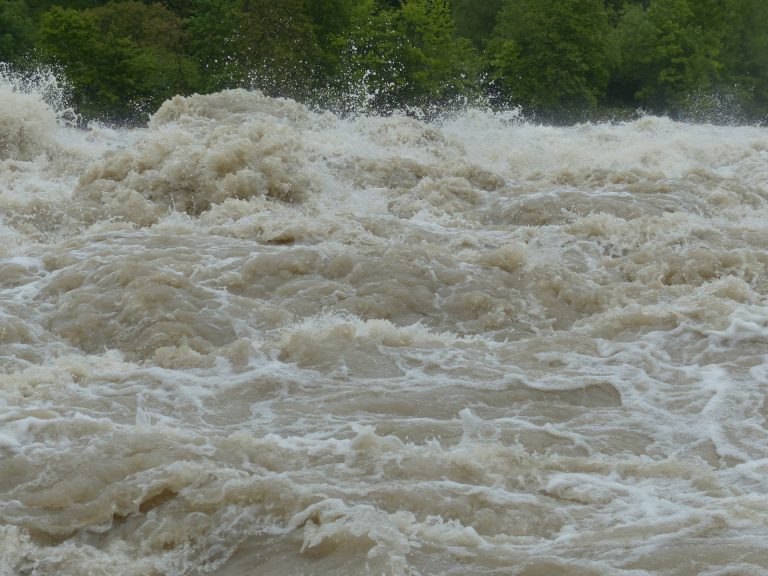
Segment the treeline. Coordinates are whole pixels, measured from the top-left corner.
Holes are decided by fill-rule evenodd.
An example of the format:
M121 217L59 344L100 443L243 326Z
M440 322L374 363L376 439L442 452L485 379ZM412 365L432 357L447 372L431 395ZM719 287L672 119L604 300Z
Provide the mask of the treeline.
M748 121L764 121L768 115L768 0L115 0L74 0L64 3L45 0L0 0L0 60L24 70L44 65L62 69L71 87L73 103L87 119L140 120L171 95L214 91L234 87L258 88L269 94L289 97L341 113L364 110L386 113L396 109L431 111L466 105L518 107L543 119L567 121L642 109L649 112L708 119L721 112Z

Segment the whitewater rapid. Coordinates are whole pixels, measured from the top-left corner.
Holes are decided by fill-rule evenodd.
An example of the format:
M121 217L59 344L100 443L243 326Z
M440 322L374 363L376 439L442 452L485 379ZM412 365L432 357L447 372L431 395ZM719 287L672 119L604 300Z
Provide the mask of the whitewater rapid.
M0 82L0 575L219 575L755 575L768 573L768 273L768 129L695 125L650 116L632 122L553 127L532 124L514 115L474 110L430 123L405 116L341 118L245 90L171 99L140 129L74 128L36 92Z

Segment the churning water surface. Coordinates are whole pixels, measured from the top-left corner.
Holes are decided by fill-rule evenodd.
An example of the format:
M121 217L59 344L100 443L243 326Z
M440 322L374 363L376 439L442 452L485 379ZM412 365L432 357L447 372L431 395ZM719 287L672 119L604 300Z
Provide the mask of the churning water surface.
M168 100L143 129L71 128L35 93L0 84L0 574L49 576L291 575L755 575L768 573L768 129L682 124L663 118L559 128L531 124L513 116L474 110L432 123L403 116L348 118L312 112L297 103L240 90Z

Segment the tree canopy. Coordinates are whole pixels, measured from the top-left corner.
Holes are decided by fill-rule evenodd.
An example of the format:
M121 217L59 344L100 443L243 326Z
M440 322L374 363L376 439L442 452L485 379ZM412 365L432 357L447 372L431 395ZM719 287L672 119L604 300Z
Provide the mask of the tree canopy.
M768 114L768 3L763 0L143 0L73 0L65 4L50 0L4 0L0 5L0 60L20 69L48 63L65 72L72 90L72 101L85 117L138 122L169 96L237 87L258 88L271 95L293 97L310 105L342 112L413 110L434 111L467 104L519 108L545 119L572 121L593 117L607 110L643 110L683 116L706 113L727 105L748 121L765 121Z
M612 48L610 42L608 15L601 0L506 0L496 18L497 22L488 45L488 61L493 79L498 82L506 99L540 112L559 112L594 108L603 96L610 76Z
M0 61L13 62L20 58L26 51L30 50L33 44L34 24L28 7L23 0L5 0L0 6Z

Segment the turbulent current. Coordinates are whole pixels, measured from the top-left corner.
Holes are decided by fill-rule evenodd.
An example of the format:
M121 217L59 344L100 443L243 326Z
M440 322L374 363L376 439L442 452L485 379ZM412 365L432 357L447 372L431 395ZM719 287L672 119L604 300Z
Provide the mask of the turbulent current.
M512 115L473 110L431 123L405 116L341 118L248 90L172 99L161 106L144 129L73 128L33 90L24 90L0 83L0 572L3 576L338 575L763 575L768 567L768 129L678 123L664 118L558 128L531 124Z

